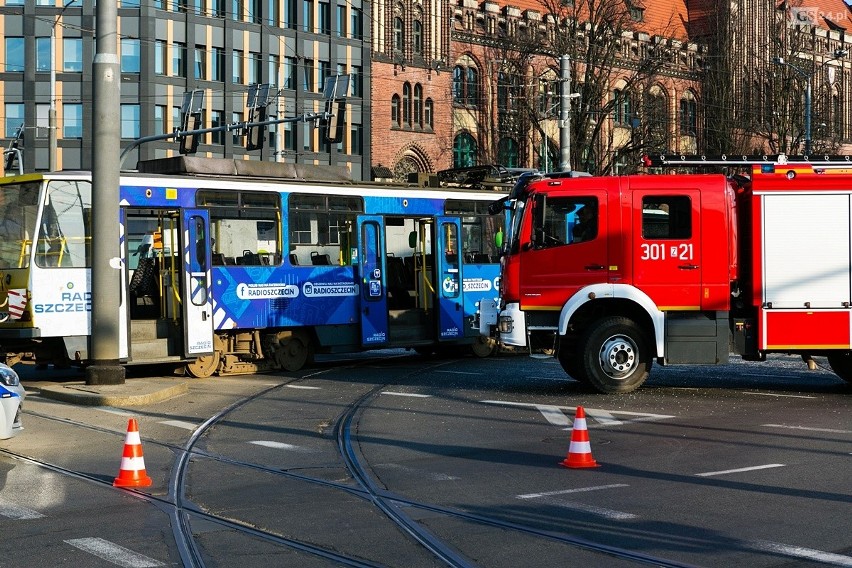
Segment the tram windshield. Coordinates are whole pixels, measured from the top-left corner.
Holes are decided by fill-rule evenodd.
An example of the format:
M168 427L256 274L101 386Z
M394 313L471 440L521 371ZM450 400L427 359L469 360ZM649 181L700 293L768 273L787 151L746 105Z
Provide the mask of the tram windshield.
M91 241L90 237L92 208L91 201L91 184L87 181L60 180L49 182L36 245L35 263L41 267L68 267L83 268L91 265Z
M5 185L0 188L0 268L26 268L29 264L29 254L35 229L38 207L38 198L40 182L35 182Z

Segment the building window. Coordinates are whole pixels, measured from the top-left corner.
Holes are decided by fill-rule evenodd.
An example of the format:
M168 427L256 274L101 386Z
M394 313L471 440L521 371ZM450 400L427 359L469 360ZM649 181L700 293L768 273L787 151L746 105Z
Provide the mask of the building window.
M5 138L15 138L19 127L23 126L24 123L25 107L24 103L5 103Z
M243 50L233 50L232 55L232 82L235 84L243 84Z
M121 138L126 139L136 139L140 137L140 105L136 104L122 104L120 109L121 117Z
M350 133L350 154L355 155L363 155L363 129L362 124L352 123Z
M393 50L396 52L404 52L404 32L403 19L400 17L395 17L393 23Z
M162 134L167 132L166 127L167 129L166 119L167 107L164 105L155 105L154 110L154 134Z
M154 73L157 75L165 75L167 66L166 53L167 53L166 42L162 40L156 40L154 47Z
M288 89L296 89L296 74L298 67L298 60L294 57L288 56L284 58L283 81L282 87Z
M225 52L223 48L219 47L213 47L211 55L211 75L210 79L214 81L224 81L225 65Z
M244 0L231 0L231 18L236 21L243 21L244 4Z
M331 32L331 17L330 4L327 2L319 2L318 7L319 33L329 35Z
M36 105L36 138L47 138L49 131L49 115L50 105L41 103Z
M476 140L468 133L464 132L457 135L454 140L453 149L453 167L456 168L473 166L477 164L477 147Z
M324 89L325 84L327 79L331 76L331 63L328 61L318 61L319 81L318 89Z
M434 117L433 102L431 98L427 98L424 105L424 126L429 129L433 129L434 123Z
M499 164L505 167L510 168L519 167L519 159L518 144L513 138L502 138L498 144L498 160Z
M423 89L421 84L417 83L414 88L413 107L413 120L415 125L421 127L423 126Z
M266 23L274 27L279 27L279 0L267 0L267 14Z
M25 41L23 37L7 37L5 42L6 60L5 72L23 72L25 65Z
M211 128L219 127L224 125L223 116L222 111L216 110L211 110L210 119L210 124ZM225 141L225 133L222 131L211 132L211 144L224 145Z
M196 45L194 52L194 78L197 79L202 80L206 79L206 61L207 51L206 46Z
M614 122L618 125L627 126L631 126L632 110L632 105L630 93L622 90L617 89L613 91L614 109Z
M280 79L279 75L280 65L280 57L277 55L269 55L268 64L268 81L271 85L275 86L280 85Z
M350 10L350 31L352 39L359 40L363 38L363 17L361 9L352 7Z
M665 152L668 148L669 132L669 116L667 110L668 107L665 95L658 89L651 92L646 96L645 103L645 118L648 124L652 126L648 134L647 145L655 151Z
M83 47L82 38L63 38L63 72L82 72L83 66Z
M52 62L51 59L51 37L38 37L36 40L36 71L41 72L50 72Z
M475 106L478 104L478 70L472 66L458 65L454 67L452 89L454 103L462 105Z
M314 92L314 86L315 82L314 75L314 60L305 58L304 61L304 66L303 89L306 92Z
M248 7L248 17L250 22L260 24L258 23L262 23L262 0L249 0Z
M252 53L249 54L248 66L248 84L257 84L261 82L262 74L262 57L260 53Z
M310 33L314 32L314 5L312 0L303 0L303 30Z
M392 126L401 127L402 104L400 96L398 94L394 94L392 98L391 105L391 116Z
M139 39L133 39L123 38L120 43L121 54L120 65L122 73L139 73L141 68L141 48Z
M172 47L172 76L179 77L187 77L186 51L186 44L175 42Z
M283 149L285 150L296 151L296 124L291 122L292 123L283 123L284 137L284 145Z
M412 52L418 55L422 54L423 48L423 35L422 22L419 20L414 20L412 26Z
M697 117L696 102L690 93L688 97L681 99L680 104L680 131L682 135L689 136L695 136L697 132Z
M227 13L226 6L226 0L210 0L211 6L211 13L213 17L218 18L222 18L226 17Z
M339 4L336 8L336 32L339 37L346 37L347 33L347 25L346 4Z
M350 76L350 84L351 96L356 97L363 97L363 83L362 66L352 66Z
M82 138L83 132L83 111L82 104L74 103L67 103L63 105L63 138Z
M411 126L411 87L410 83L406 82L403 86L402 107L402 121L404 126Z

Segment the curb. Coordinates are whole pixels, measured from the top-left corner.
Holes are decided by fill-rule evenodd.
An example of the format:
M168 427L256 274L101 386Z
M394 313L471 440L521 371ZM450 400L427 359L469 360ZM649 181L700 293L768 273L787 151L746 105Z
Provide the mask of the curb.
M37 391L42 397L84 406L131 406L146 405L163 401L188 392L188 384L184 382L161 388L155 388L149 392L129 394L125 392L105 392L110 386L94 387L80 383L68 383L60 385L31 386L32 390ZM123 384L120 388L124 391L130 390Z

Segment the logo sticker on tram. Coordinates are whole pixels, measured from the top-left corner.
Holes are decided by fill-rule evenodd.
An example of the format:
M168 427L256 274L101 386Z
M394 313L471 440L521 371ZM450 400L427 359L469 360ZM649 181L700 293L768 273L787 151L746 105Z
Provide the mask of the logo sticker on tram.
M252 284L241 283L237 287L236 294L239 299L248 300L291 298L295 298L299 296L299 288L293 284L274 283Z
M475 278L471 279L463 279L463 292L474 292L476 291L487 292L492 290L492 283L489 279Z
M349 282L315 284L310 282L305 282L302 286L302 292L304 296L309 297L353 296L357 296L359 292L359 288L357 284L347 283Z

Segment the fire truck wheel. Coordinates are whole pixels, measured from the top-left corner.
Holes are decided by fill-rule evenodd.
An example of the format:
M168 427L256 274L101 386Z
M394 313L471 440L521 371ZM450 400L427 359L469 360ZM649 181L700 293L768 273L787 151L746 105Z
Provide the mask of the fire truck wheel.
M572 378L587 385L589 382L588 378L583 372L582 360L576 352L567 348L560 347L557 354L557 358L564 371Z
M827 357L829 365L836 375L847 382L852 382L852 352L843 352L841 353L831 354Z
M599 391L605 393L624 393L633 391L641 385L648 376L652 363L652 359L648 341L640 327L633 321L624 317L609 317L591 324L583 335L579 350L582 369L590 384Z

